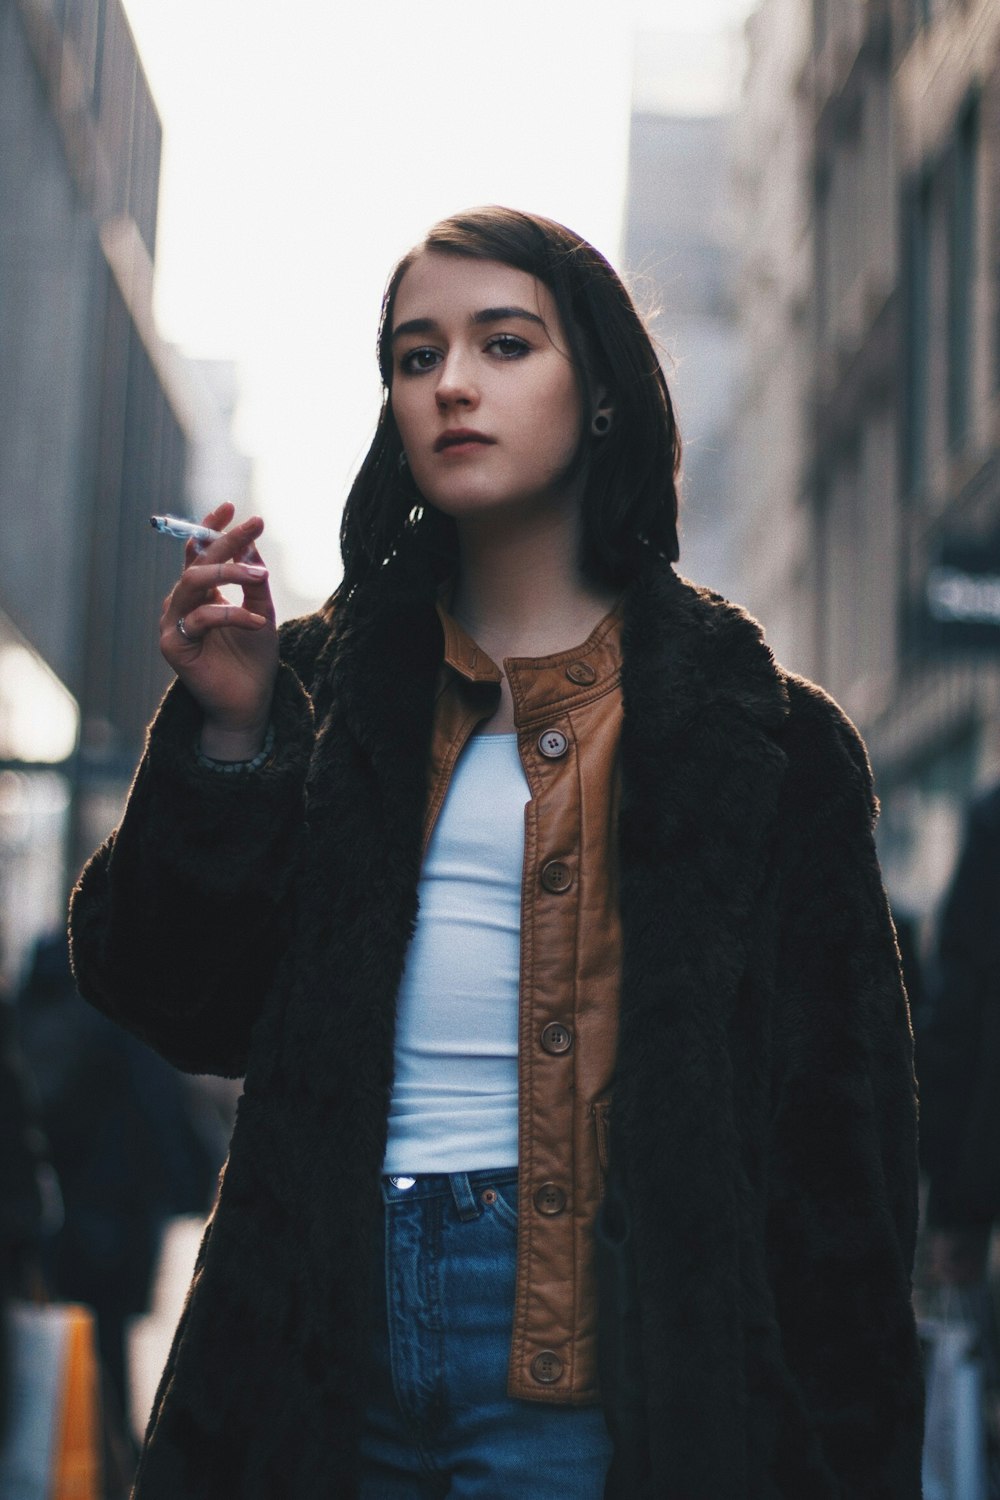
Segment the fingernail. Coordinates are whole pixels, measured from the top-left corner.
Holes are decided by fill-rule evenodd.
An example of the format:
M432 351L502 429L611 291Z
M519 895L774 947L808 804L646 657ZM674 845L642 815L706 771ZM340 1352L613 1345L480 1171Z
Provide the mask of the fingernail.
M251 577L262 579L268 577L268 569L264 566L246 564L244 569Z

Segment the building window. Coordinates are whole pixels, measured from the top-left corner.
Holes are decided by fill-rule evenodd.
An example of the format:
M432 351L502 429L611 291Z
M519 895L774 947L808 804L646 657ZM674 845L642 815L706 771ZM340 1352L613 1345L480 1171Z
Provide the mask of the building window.
M976 99L970 99L959 116L950 165L947 349L947 414L949 447L954 450L961 448L969 433L973 358L973 306L975 275L976 204L976 173L978 149L978 109Z

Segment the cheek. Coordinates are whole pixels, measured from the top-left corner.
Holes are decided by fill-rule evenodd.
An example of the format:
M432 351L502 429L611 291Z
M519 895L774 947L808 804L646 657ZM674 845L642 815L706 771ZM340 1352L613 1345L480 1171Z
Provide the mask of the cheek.
M575 384L560 388L552 397L547 405L549 415L547 423L550 443L568 458L575 452L580 436L582 420L579 396Z
M424 447L423 434L419 410L407 391L402 397L391 401L391 408L403 448L407 450L411 458Z
M389 405L397 427L402 437L407 424L406 401L399 395L398 388L394 386L390 392Z

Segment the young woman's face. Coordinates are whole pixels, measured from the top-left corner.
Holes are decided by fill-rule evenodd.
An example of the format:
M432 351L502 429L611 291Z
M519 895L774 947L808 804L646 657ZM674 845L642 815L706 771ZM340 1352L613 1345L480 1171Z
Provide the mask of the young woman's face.
M394 304L391 403L413 478L426 500L455 518L501 510L512 511L567 499L563 478L577 448L581 429L580 391L552 294L536 277L505 264L424 251L404 273Z

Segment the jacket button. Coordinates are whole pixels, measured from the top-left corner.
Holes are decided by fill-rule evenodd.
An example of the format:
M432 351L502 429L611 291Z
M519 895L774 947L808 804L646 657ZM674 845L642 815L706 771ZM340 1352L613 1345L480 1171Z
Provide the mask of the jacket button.
M566 1193L557 1184L549 1182L542 1185L536 1192L534 1196L534 1205L539 1212L547 1216L555 1216L562 1213L566 1207L567 1201Z
M570 1029L561 1023L554 1022L546 1025L541 1033L541 1045L546 1052L555 1055L564 1054L571 1049L573 1042L573 1034Z
M590 685L595 682L597 675L596 671L589 663L577 661L570 664L566 669L566 675L569 680L579 685Z
M565 862L558 860L551 860L544 865L541 871L541 882L545 889L553 893L564 893L573 885L573 873Z
M550 1350L543 1350L532 1359L530 1367L531 1374L534 1380L541 1384L553 1384L559 1380L563 1371L563 1362L555 1352Z
M566 754L568 747L568 738L561 732L554 729L547 729L539 736L538 747L542 755L550 759L557 759Z

